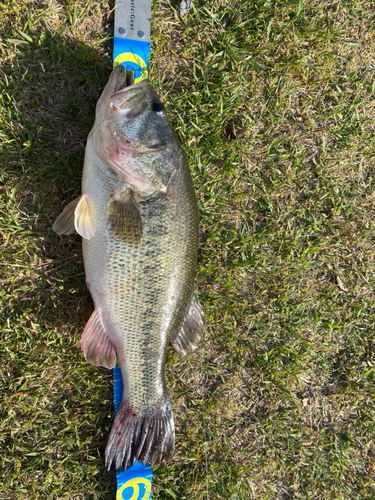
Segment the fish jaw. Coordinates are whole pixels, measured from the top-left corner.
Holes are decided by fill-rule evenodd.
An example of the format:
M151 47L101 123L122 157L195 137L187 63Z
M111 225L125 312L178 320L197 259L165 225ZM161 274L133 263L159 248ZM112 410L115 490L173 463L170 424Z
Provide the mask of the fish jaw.
M99 157L105 167L124 181L141 197L147 197L155 193L165 193L167 189L167 183L163 182L164 173L154 169L153 160L158 157L162 158L166 154L178 154L180 147L177 137L170 125L164 108L157 96L151 83L147 80L128 85L125 67L118 66L113 71L97 105L95 123L89 137L95 150L95 154ZM134 167L135 163L143 164L144 168L140 170ZM158 165L163 165L164 161L159 161ZM137 157L137 161L131 161ZM172 173L167 173L167 177Z
M102 169L107 170L117 176L123 182L142 198L146 198L157 192L166 192L166 186L160 185L156 186L149 182L138 173L136 169L132 167L132 163L137 163L136 154L132 148L123 148L116 144L112 144L112 148L107 145L103 147L103 144L109 144L101 135L108 134L108 130L103 132L97 127L88 138L86 149L86 156L100 161L100 165Z

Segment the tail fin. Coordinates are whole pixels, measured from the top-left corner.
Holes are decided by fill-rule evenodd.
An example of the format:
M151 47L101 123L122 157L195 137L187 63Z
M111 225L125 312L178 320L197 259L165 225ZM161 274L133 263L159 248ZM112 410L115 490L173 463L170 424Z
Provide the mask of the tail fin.
M107 444L105 452L105 462L107 470L114 470L118 472L127 468L133 465L138 461L147 464L155 465L173 456L175 436L174 422L170 400L169 399L160 406L156 408L150 408L140 412L136 412L127 401L123 401L120 405L117 411Z

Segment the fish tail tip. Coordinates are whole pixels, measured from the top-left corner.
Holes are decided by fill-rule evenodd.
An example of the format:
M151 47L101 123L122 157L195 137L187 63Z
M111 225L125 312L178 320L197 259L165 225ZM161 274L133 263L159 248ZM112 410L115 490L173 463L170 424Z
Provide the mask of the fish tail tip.
M151 408L138 412L133 409L127 401L123 401L117 411L107 444L105 452L105 465L108 471L120 472L129 468L138 461L144 464L156 465L171 458L174 450L175 434L173 417L171 405L169 399L157 408Z

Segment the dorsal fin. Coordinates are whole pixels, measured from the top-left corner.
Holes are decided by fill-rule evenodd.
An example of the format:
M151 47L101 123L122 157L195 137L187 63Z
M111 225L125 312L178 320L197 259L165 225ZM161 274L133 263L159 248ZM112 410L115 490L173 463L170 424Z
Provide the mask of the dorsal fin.
M179 354L184 355L194 350L203 337L204 329L204 315L200 303L194 293L188 311L176 336L171 340L171 344Z

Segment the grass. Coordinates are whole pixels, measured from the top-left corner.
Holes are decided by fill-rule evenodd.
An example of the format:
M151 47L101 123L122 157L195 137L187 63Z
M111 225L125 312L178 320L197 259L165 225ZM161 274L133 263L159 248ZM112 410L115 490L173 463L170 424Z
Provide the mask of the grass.
M181 360L171 349L168 362L168 380L177 426L176 452L172 463L154 469L153 499L310 500L370 500L375 497L374 450L375 405L374 378L375 314L374 159L375 151L375 18L372 0L232 0L197 0L186 18L178 17L175 5L163 0L153 2L151 77L165 103L189 157L199 201L202 228L208 240L200 249L197 283L207 319L206 339L191 357ZM77 344L93 303L85 289L80 240L77 236L59 238L50 227L63 206L78 195L86 137L93 122L95 105L111 67L112 3L96 1L11 1L0 5L1 58L0 85L1 262L0 437L1 448L0 499L115 499L115 477L104 470L103 453L113 416L110 372L86 365Z

